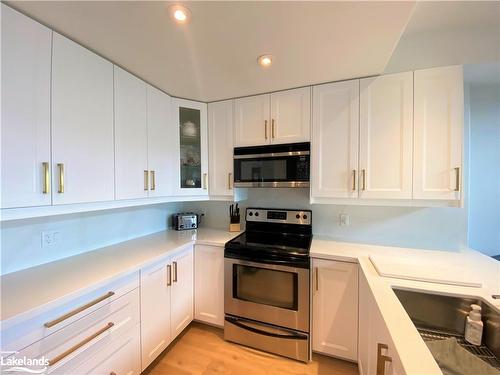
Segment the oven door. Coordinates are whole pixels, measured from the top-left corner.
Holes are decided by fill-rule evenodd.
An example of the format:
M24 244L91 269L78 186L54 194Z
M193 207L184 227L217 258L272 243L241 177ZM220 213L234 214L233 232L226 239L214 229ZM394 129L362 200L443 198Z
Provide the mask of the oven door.
M309 269L277 265L272 265L229 258L225 258L225 313L232 315L305 332L309 332Z
M234 187L309 187L309 171L310 157L307 151L307 155L295 155L291 156L287 153L277 154L271 154L274 156L254 155L234 155Z

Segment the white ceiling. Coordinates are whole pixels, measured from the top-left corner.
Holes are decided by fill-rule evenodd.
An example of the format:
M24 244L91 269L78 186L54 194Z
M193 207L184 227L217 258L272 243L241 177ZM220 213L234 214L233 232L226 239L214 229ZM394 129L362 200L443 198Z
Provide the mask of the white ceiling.
M192 13L192 21L186 25L174 24L167 13L168 2L125 1L115 2L54 1L16 1L8 3L16 8L100 54L163 90L175 96L210 101L318 83L379 74L383 71L411 15L415 2L259 2L184 2ZM270 53L275 56L273 66L264 70L255 62L259 55Z

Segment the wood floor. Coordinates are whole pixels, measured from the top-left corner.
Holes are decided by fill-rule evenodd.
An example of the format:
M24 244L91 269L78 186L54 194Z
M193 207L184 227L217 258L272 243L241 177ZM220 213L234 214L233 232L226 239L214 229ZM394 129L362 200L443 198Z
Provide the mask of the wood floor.
M356 364L314 354L312 363L306 364L265 353L227 342L223 340L223 330L194 322L165 350L144 373L150 375L194 375L201 374L205 375L220 374L287 374L294 375L299 374L310 375L314 374L323 375L358 375L358 370Z

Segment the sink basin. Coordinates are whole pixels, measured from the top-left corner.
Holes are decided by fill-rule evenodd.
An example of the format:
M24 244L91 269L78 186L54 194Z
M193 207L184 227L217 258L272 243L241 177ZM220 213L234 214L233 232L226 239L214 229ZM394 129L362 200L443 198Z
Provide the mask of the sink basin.
M418 292L401 289L393 289L394 292L422 337L425 341L445 339L454 337L460 345L495 368L500 369L500 313L483 301L477 299L438 295L422 292ZM484 325L482 345L478 347L467 343L464 339L465 322L470 309L470 304L479 304L482 308L482 318Z

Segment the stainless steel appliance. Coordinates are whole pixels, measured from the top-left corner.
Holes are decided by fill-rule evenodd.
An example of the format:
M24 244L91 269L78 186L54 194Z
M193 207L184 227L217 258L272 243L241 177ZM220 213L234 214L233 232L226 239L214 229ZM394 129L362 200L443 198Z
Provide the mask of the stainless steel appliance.
M182 230L195 229L198 227L199 221L199 217L197 214L190 212L186 213L179 213L173 214L172 218L173 224L173 228L176 230Z
M272 145L252 147L242 147L234 149L234 187L309 187L310 173L310 143L293 143L295 144Z
M225 289L225 315L224 336L226 340L307 362L310 358L310 265L309 250L312 237L311 210L290 210L246 208L246 232L225 244L225 262L224 267Z

